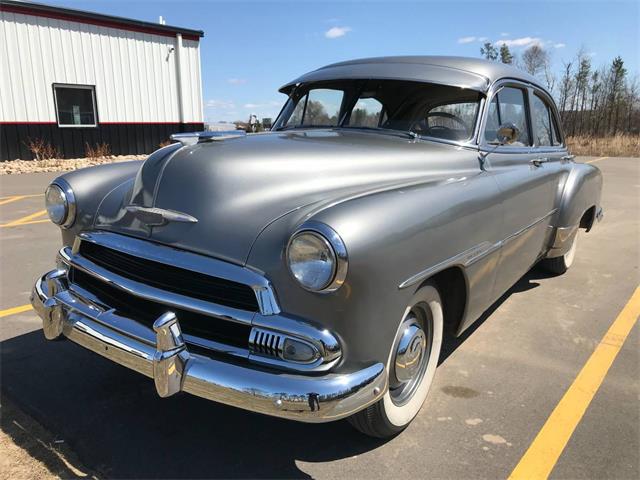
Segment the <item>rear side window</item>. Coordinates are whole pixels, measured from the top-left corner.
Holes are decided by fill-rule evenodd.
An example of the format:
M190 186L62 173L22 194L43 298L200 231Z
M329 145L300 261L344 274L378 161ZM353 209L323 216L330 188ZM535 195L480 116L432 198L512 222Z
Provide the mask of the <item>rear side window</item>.
M537 146L553 146L553 136L551 114L549 106L535 93L532 98L532 120L533 126L534 144Z
M507 123L512 123L519 129L520 133L517 141L511 144L511 146L526 146L530 145L529 128L526 111L525 95L522 89L510 87L505 87L498 92L494 97L489 107L487 121L485 127L485 140L489 143L498 143L497 132L500 125Z

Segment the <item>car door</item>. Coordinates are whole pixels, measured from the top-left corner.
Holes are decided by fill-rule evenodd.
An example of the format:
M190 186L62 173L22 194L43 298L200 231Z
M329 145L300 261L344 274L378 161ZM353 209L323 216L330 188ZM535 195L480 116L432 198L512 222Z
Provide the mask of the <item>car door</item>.
M500 191L503 215L500 234L500 253L492 296L496 299L512 286L537 260L545 247L550 219L555 210L555 190L556 174L547 162L541 161L540 153L534 144L530 108L530 92L528 86L515 82L508 81L494 88L485 117L481 149L486 152L485 169L493 175ZM513 143L506 145L497 145L497 131L500 125L513 124L519 129L519 135Z

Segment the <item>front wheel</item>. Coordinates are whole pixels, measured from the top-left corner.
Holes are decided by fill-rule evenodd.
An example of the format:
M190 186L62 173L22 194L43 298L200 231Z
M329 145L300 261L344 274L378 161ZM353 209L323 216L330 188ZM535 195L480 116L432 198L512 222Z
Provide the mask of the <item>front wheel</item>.
M385 438L395 435L405 429L417 414L424 403L434 377L441 349L443 330L443 310L440 294L434 285L426 284L416 292L402 319L392 346L387 365L389 380L389 388L383 398L376 403L350 417L349 421L357 429L367 435L380 438Z

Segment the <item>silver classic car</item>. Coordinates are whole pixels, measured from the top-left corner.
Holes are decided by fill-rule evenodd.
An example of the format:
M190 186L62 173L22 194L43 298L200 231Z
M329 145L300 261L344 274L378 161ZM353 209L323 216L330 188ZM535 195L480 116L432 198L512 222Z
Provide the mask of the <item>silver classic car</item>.
M152 153L144 162L120 163L84 169L59 176L46 190L46 204L50 219L62 229L62 245L55 268L36 282L31 298L48 340L64 338L151 378L161 398L184 392L253 411L305 422L325 422L346 418L365 434L386 438L404 429L418 413L432 384L444 338L459 335L536 263L559 275L573 264L580 229L589 231L601 217L601 172L591 165L576 163L567 150L554 101L537 79L504 64L474 59L428 56L372 58L333 64L297 78L280 89L288 98L270 132L246 135L237 131L178 135L177 142Z

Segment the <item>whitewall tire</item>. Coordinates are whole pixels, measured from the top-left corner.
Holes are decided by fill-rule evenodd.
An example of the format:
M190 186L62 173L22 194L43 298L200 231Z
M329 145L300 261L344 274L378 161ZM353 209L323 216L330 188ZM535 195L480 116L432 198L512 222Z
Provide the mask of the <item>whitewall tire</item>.
M367 435L382 438L390 437L405 429L418 413L427 396L433 380L441 351L443 332L443 309L440 294L434 285L426 284L415 293L400 322L387 362L387 370L389 378L389 388L381 400L349 418L353 426Z

